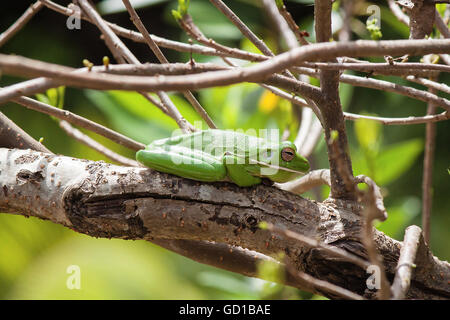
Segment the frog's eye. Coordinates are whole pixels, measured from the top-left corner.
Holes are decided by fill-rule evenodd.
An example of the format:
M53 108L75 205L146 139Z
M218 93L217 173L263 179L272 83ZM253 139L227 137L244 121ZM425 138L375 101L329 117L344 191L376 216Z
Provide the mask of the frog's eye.
M282 160L289 162L290 161L294 158L295 154L295 150L291 148L287 147L285 148L283 148L281 152L281 156Z

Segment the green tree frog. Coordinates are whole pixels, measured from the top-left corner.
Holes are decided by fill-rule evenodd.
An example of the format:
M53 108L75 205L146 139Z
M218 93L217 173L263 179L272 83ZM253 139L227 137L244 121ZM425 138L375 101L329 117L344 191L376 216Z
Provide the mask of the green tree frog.
M208 182L219 181L231 181L242 187L260 184L263 178L267 178L274 182L282 183L295 179L309 170L309 163L305 158L298 154L295 146L291 141L274 142L240 132L214 129L210 129L154 141L145 148L136 152L136 159L144 165L155 170L195 180Z

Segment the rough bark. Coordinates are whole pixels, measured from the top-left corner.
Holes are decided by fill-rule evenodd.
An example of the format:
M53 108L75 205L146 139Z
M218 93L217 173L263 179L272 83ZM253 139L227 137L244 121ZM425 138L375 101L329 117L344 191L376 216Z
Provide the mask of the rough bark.
M276 188L262 185L250 188L240 188L230 183L202 183L142 168L126 167L42 153L36 151L0 148L0 211L34 216L61 224L79 232L95 237L130 239L140 239L157 242L173 239L188 241L208 241L250 249L266 256L275 256L281 251L297 269L370 298L372 294L366 290L366 281L369 275L361 268L329 254L323 250L304 246L295 241L272 235L269 231L258 228L260 222L265 221L344 249L366 259L365 247L359 242L361 230L360 206L350 201L336 200L319 203ZM416 261L417 266L406 298L433 299L450 299L450 264L437 259L426 249ZM393 279L402 243L375 231L376 246L383 258L389 280ZM315 292L322 292L299 282L291 285Z

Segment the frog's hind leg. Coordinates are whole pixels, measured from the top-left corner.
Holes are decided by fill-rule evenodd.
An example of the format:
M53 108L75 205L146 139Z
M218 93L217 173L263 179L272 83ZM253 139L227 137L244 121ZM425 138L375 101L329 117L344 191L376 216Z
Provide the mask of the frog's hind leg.
M236 157L232 155L224 155L224 159L223 162L227 170L227 174L230 179L236 184L241 187L246 187L256 185L261 183L261 178L256 176L251 175L246 169L244 164L239 164Z
M138 151L136 157L139 162L143 163L147 166L158 171L168 173L195 180L210 182L223 180L226 176L226 170L221 160L218 159L212 156L193 149L182 147L175 147L173 146L169 149L164 149L144 150Z

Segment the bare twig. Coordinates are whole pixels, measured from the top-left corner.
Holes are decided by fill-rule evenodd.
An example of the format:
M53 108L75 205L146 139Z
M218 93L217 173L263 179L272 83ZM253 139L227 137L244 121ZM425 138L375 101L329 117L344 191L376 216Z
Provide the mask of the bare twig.
M111 29L87 0L77 0L81 7L87 15L100 30L104 36L106 43L109 43L109 47L112 52L122 57L132 64L141 64L140 62ZM188 123L186 119L181 114L165 92L161 91L157 91L157 94L170 115L184 132L191 132L194 130L192 125ZM140 92L143 96L151 102L148 94L144 92Z
M20 97L13 100L13 101L30 109L50 115L62 120L66 120L66 121L94 132L128 148L136 151L145 148L144 144L135 141L123 135L101 125L73 113L69 111L60 109L52 106L27 97Z
M340 80L342 82L358 86L377 89L389 92L393 92L397 93L416 99L426 102L431 102L450 111L450 101L444 98L442 98L432 93L401 85L392 83L387 81L369 78L365 78L356 76L348 75L341 75ZM444 91L445 87L441 86Z
M350 300L365 300L363 297L348 290L333 284L327 281L321 280L301 271L297 271L287 263L287 269L290 273L294 273L297 277L308 283L309 285L313 287L315 291L319 291L327 293L332 295L332 296Z
M192 45L159 37L155 35L150 35L151 37L158 46L182 52L190 52L210 56L215 56L224 57L231 56L229 54L203 46L199 45ZM145 43L145 39L141 33L130 30L109 22L105 21L110 28L118 35L136 42ZM49 8L55 11L68 16L72 15L73 13L72 9L65 7L48 0L39 0L45 5ZM81 18L86 20L92 23L89 17L82 13Z
M450 51L450 40L399 40L377 41L362 41L335 43L323 43L299 47L277 56L267 61L245 68L237 68L230 70L207 72L201 74L189 75L189 79L184 76L167 76L162 79L146 77L121 76L116 78L116 75L106 75L99 73L75 74L66 75L74 70L68 67L63 74L49 70L36 70L32 65L22 69L26 75L40 75L45 74L67 83L72 82L81 87L86 86L96 89L123 89L128 90L133 89L150 91L163 90L181 90L202 88L229 84L246 81L261 81L269 75L285 69L295 63L316 59L318 53L326 58L343 55L350 56L373 56L389 54L398 55L405 53L417 54L440 53ZM16 71L20 62L11 57L7 58L1 54L0 65L4 71L8 72L7 64L13 63ZM3 96L0 92L0 102ZM52 64L44 64L40 64L48 66Z
M309 43L305 38L306 34L308 34L304 31L301 31L299 27L294 20L283 3L281 6L276 6L278 9L281 16L283 17L291 31L293 32L298 42L302 44L303 45L308 45ZM271 1L272 4L275 1ZM265 1L268 2L267 0Z
M245 23L243 23L237 15L228 7L226 5L223 1L219 0L210 0L210 2L226 16L241 32L244 36L250 40L264 55L270 57L274 56L270 49L266 46L264 42L250 30Z
M273 26L277 28L278 34L282 36L284 39L288 48L292 49L298 46L297 38L294 32L290 28L285 19L281 16L275 3L275 1L271 0L263 0L264 7L268 15L273 22Z
M352 263L359 266L364 270L370 265L367 261L342 249L336 247L311 238L289 230L276 226L270 223L267 223L267 229L273 233L288 238L298 241L305 245L316 248L319 248L336 257L341 258L348 262Z
M37 150L41 152L52 153L44 145L38 142L34 139L18 126L11 120L2 113L0 111L0 146L8 148L29 149Z
M447 25L443 20L438 11L436 9L435 11L435 24L437 28L440 32L443 37L446 38L450 38L450 30Z
M375 72L388 72L394 70L397 72L404 71L405 75L412 74L415 72L427 70L446 72L450 72L450 66L440 64L426 63L418 63L408 62L400 63L396 62L390 63L377 63L367 62L351 63L313 62L304 62L299 65L309 68L319 69L338 70L344 70L346 69L370 73ZM292 68L296 70L297 66Z
M169 63L169 62L157 45L153 40L150 35L147 29L144 25L134 9L128 0L122 0L129 13L134 24L144 37L148 45L152 51L156 56L161 63ZM218 128L198 101L190 91L184 91L183 94L186 98L191 104L197 112L205 121L210 128Z
M320 170L315 170L308 173L299 179L289 182L276 185L284 190L292 192L296 194L302 194L314 188L319 186L326 185L331 186L330 175L330 171L327 169L318 169Z
M383 220L385 217L379 208L379 199L377 199L377 193L374 188L375 184L368 184L369 190L366 192L360 195L365 206L363 211L364 223L361 236L361 240L365 247L370 261L373 265L377 266L379 270L380 282L381 287L378 292L378 298L384 300L389 299L391 295L390 290L390 285L387 279L384 265L381 257L376 248L374 240L373 226L372 223L374 219L379 219Z
M1 47L12 37L25 26L28 22L43 6L43 4L39 1L37 1L28 8L19 19L16 20L13 25L10 26L7 30L0 34L0 47Z
M429 243L430 239L430 228L431 230L430 222L432 210L433 195L432 182L433 164L434 160L435 146L436 126L434 122L427 122L425 130L425 145L423 167L422 194L422 227L424 231L424 238L426 243ZM435 103L428 103L427 115L434 115L436 107ZM436 92L433 87L428 90L432 93Z
M410 22L410 20L409 16L405 14L402 10L397 4L395 0L388 0L388 4L390 9L394 15L395 15L398 20L407 26L409 26Z
M61 120L58 125L71 137L104 155L110 159L120 164L128 166L134 166L136 167L141 165L138 162L131 159L125 157L112 151L83 133L79 130L70 125L67 121Z
M382 197L379 188L370 178L363 176L359 176L355 178L349 173L346 165L341 156L341 152L338 147L336 137L332 137L329 143L331 147L329 156L334 160L341 177L346 179L345 184L354 190L350 190L356 195L358 200L364 205L364 209L362 213L363 221L363 227L361 231L361 241L366 249L369 260L371 264L377 267L379 271L380 281L380 286L378 293L378 298L383 299L390 299L390 285L387 279L384 264L376 248L374 237L374 232L372 223L374 219L385 220L387 216ZM366 192L361 191L356 185L361 182L367 183L368 189Z
M350 120L367 119L379 122L385 125L405 125L422 124L426 123L433 122L445 121L450 119L450 112L446 111L435 115L429 115L418 117L411 116L402 118L392 118L369 116L365 115L361 115L345 112L344 113L346 120Z
M435 89L433 90L429 90L430 93L435 94L436 94L436 91L446 92L444 93L450 94L450 87L444 83L439 83L439 82L428 79L412 76L408 76L405 78L409 81L417 83L422 85L430 89Z
M343 17L342 26L340 30L339 31L339 41L350 41L352 38L352 28L353 10L355 2L352 0L343 0L341 3L341 13Z
M413 268L416 267L414 263L416 259L417 253L419 249L422 231L419 227L413 225L406 228L403 242L402 247L400 251L400 255L397 266L396 273L393 284L391 289L393 295L392 299L403 299L405 298L410 286Z

